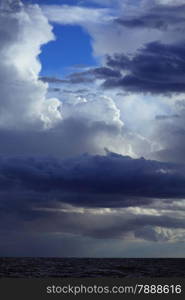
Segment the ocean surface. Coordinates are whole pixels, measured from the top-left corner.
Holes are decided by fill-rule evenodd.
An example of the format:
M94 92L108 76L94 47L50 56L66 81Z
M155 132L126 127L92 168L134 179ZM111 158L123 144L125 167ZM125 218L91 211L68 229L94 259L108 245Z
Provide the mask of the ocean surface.
M173 259L174 258L167 259L135 258L131 259L113 258L0 258L0 277L13 278L57 278L72 277L76 278L81 277L112 277L116 278L123 277L185 277L185 258Z

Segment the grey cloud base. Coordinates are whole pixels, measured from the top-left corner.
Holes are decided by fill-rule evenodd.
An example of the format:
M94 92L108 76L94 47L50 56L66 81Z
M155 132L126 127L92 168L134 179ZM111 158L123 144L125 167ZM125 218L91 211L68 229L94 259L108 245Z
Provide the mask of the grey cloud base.
M51 157L23 157L9 156L0 158L0 181L1 233L14 231L21 232L26 232L30 235L37 233L54 234L58 231L61 235L70 234L90 237L97 239L127 239L133 236L137 239L141 239L153 241L162 241L173 240L176 235L173 231L179 232L179 240L185 225L182 213L184 209L183 202L185 191L185 185L184 166L176 164L163 163L142 159L135 159L108 152L106 156L93 156L86 154L68 159L58 160ZM175 201L182 202L177 211L172 209ZM155 213L149 213L153 209Z
M26 157L1 157L0 164L0 172L1 176L0 180L1 190L32 191L39 191L39 193L52 192L61 193L78 193L80 195L110 195L107 197L118 195L123 197L123 203L117 203L113 198L111 202L115 202L113 206L124 206L124 201L125 197L132 198L131 203L134 204L133 197L140 198L183 198L185 195L185 166L183 165L146 160L144 158L138 159L134 159L113 153L109 152L106 156L93 156L86 154L72 158L62 160L58 160L53 158ZM94 202L87 201L87 206L101 206L94 196ZM109 207L109 202L105 199L104 207ZM75 201L77 205L81 205L80 199ZM139 200L136 200L137 205Z

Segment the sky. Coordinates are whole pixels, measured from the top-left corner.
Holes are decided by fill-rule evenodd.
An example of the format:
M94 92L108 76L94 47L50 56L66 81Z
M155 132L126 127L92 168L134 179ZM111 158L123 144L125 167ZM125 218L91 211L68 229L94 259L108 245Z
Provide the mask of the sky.
M184 257L185 247L185 77L185 0L40 0L0 0L0 137L1 141L0 154L0 256L46 256L73 257Z

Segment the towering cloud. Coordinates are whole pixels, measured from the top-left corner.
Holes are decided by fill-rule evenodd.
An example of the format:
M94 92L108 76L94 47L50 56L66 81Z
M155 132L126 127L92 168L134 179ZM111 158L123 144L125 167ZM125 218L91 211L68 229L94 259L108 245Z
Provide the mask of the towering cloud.
M23 6L20 1L8 0L0 0L0 42L1 46L0 51L0 78L1 94L0 127L8 127L19 128L26 125L35 123L40 127L52 126L52 123L61 119L60 103L56 98L47 99L46 95L47 89L47 84L45 84L38 79L38 75L41 69L41 65L38 58L42 45L54 39L51 26L49 25L40 8L36 5Z
M116 137L118 141L123 123L120 119L120 113L113 100L109 97L99 95L95 94L94 97L79 97L71 102L60 94L60 99L52 96L48 96L48 83L39 80L39 74L41 70L41 64L39 60L39 55L41 52L42 45L54 40L55 38L52 32L52 27L38 5L24 5L19 1L10 1L0 0L0 25L1 29L0 34L0 74L1 96L0 100L1 104L0 111L0 134L3 141L4 145L1 149L1 153L14 153L21 154L25 152L39 154L50 154L55 155L78 154L81 152L104 153L104 147L109 147L113 138ZM118 72L112 72L107 68L102 72L114 77ZM101 79L102 73L98 68L94 71ZM115 147L111 148L111 150L115 150ZM99 13L97 18L100 18ZM18 144L15 142L19 140Z

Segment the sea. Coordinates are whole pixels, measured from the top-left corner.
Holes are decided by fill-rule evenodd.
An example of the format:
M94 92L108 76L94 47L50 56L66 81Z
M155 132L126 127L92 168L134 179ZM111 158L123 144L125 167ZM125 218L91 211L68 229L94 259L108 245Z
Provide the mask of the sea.
M150 277L148 278L157 277L185 277L185 258L55 258L47 257L42 258L20 257L22 258L2 257L0 260L0 277L3 278L80 278L114 277L112 278L131 277L135 278L138 277Z

